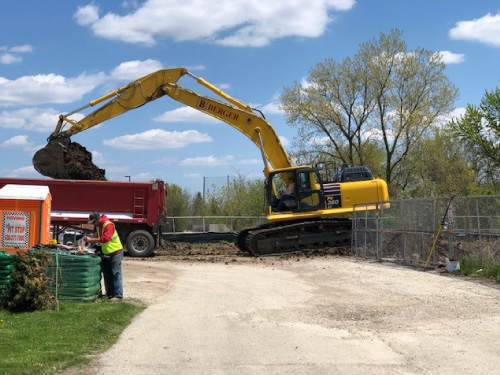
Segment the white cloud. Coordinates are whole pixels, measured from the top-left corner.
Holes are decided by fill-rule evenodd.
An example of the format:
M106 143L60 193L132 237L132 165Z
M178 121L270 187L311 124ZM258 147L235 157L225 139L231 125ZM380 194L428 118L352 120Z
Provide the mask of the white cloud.
M183 174L182 178L188 178L197 179L202 178L202 175L198 173L192 173L188 174Z
M382 142L384 138L384 134L382 130L380 129L373 128L366 131L362 134L362 139L365 140L369 140L378 142ZM386 131L386 136L388 140L390 143L394 142L394 133L391 129Z
M312 86L312 84L306 79L308 78L303 77L301 80L301 84L300 82L301 87L303 90L307 90L308 88Z
M11 64L15 63L20 62L22 61L22 57L8 53L3 53L5 54L0 55L0 64L8 65Z
M134 174L131 176L131 180L134 181L141 181L143 182L151 180L154 177L152 173L150 172L141 172L143 173Z
M5 141L0 144L1 147L23 147L32 146L33 142L28 141L28 137L25 135L19 135L11 138Z
M24 109L9 111L4 111L0 112L0 128L12 128L43 132L54 131L58 120L58 117L60 113L50 108L24 108Z
M466 110L466 108L464 107L458 107L460 108L456 108L451 112L450 116L452 119L456 118L458 119L465 114Z
M280 107L280 102L277 102L275 101L261 107L260 110L265 114L284 114L284 112Z
M0 47L0 51L5 51L5 53L0 54L0 64L8 65L11 64L20 62L24 59L18 54L23 53L32 52L33 48L31 45L27 44L25 45L16 46L9 48L6 46Z
M188 166L216 166L227 165L234 162L234 156L230 155L218 157L211 155L209 156L201 157L187 158L181 161L179 165Z
M118 165L120 166L115 165L105 166L106 173L112 173L116 174L121 173L127 173L129 172L129 168L128 166Z
M263 163L262 159L243 159L238 162L239 165L254 165L261 164Z
M167 111L157 117L153 118L153 121L167 123L187 122L190 123L220 123L221 121L211 116L199 111L194 109L195 108L185 106L169 111Z
M11 170L6 173L7 177L31 177L35 176L37 177L41 177L41 175L36 171L32 165L23 167Z
M466 111L466 107L458 107L453 110L449 115L439 117L436 121L436 125L439 127L443 127L451 121L455 119L460 119L460 117L464 115Z
M121 136L110 140L104 140L103 144L116 148L135 150L154 149L173 149L185 147L191 144L200 143L211 142L212 138L208 134L199 132L195 130L189 130L181 132L175 131L165 131L161 129L153 129L141 133Z
M205 70L205 66L201 64L193 66L187 66L186 68L190 71L201 71Z
M456 23L455 27L449 31L449 35L452 39L459 40L464 40L475 41L492 45L500 48L500 13L496 15L492 15L489 12L488 14L478 19L474 19L471 21L460 21Z
M279 138L281 142L281 144L285 147L290 145L290 141L285 137L283 136L279 136Z
M461 63L465 61L465 55L463 54L454 53L449 51L441 51L437 52L441 55L441 59L443 63L448 64L452 64Z
M323 34L328 26L334 19L332 12L350 10L354 5L356 0L298 0L293 2L260 0L221 0L210 3L202 3L197 0L174 1L170 0L147 0L128 14L120 15L110 12L101 16L99 7L94 3L78 8L73 17L79 25L90 27L95 34L103 38L139 44L154 45L157 38L167 38L177 41L195 40L214 43L227 46L241 47L246 46L258 47L268 45L274 40L287 37L317 37Z
M74 15L74 17L79 25L86 26L96 22L99 20L99 9L96 5L92 4L88 4L90 5L79 7Z
M33 46L29 45L30 44L26 44L24 45L16 46L12 47L9 49L11 52L18 53L29 53L33 52Z
M151 59L141 61L132 61L124 62L111 70L110 74L106 74L102 72L91 74L84 73L76 77L65 77L61 75L53 74L42 74L31 76L25 76L12 80L0 76L0 107L5 107L17 105L38 105L52 103L70 103L79 100L86 94L92 91L98 86L105 85L104 89L111 84L114 86L108 89L110 91L116 89L115 85L117 80L126 80L131 81L163 68L159 61Z
M106 161L104 154L98 151L91 151L92 156L92 160L94 164L100 164Z
M167 165L171 165L175 164L178 160L177 158L173 157L165 157L151 161L152 164L160 164L165 166Z
M30 76L26 76L13 80L0 77L0 106L21 105L38 105L46 103L70 103L80 99L87 93L91 91L98 85L102 83L106 76L102 73L90 75L84 73L74 78L66 78L60 75L52 74Z
M111 78L121 80L127 80L132 81L164 68L158 60L148 59L140 62L139 60L124 62L119 65L111 71Z

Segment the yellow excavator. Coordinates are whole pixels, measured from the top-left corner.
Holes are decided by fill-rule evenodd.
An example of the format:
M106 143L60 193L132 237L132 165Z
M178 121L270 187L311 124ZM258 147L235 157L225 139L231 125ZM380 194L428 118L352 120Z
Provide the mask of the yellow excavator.
M328 163L319 163L314 166L293 166L275 131L261 112L230 96L202 78L194 76L184 67L158 71L136 80L91 102L85 106L60 117L55 130L48 139L48 144L34 155L33 164L36 170L45 176L56 178L104 179L104 171L92 164L90 154L83 147L71 142L70 137L128 111L142 106L165 95L227 123L247 136L260 150L264 165L264 174L266 179L267 216L269 222L260 226L243 230L238 234L236 242L241 250L252 255L260 255L290 252L316 248L348 246L351 236L351 221L343 216L353 212L355 204L389 201L387 183L379 178L373 178L367 167L350 167L346 165L338 168ZM182 76L192 77L201 85L211 90L224 101L205 96L177 84ZM80 120L70 119L71 115L106 101L103 105ZM368 209L376 209L376 205L370 205ZM69 124L69 129L62 130Z

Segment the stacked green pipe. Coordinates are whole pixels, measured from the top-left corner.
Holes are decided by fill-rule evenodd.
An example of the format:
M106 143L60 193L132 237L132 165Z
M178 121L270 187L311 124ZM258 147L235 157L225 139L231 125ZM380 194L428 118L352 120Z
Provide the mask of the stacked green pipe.
M56 295L56 279L57 281L57 297L62 300L87 301L93 301L98 297L101 291L101 258L93 255L80 255L63 252L59 250L50 250L53 261L48 271L50 289L52 294Z
M12 282L12 278L11 274L14 267L14 259L13 255L3 251L0 251L0 300L7 296L7 292L9 287Z

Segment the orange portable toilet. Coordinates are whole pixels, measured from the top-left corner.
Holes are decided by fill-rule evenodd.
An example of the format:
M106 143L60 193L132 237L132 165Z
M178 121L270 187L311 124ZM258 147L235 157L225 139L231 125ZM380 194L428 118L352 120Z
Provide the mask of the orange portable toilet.
M0 189L0 231L1 236L0 249L12 253L14 253L21 249L27 250L36 244L48 244L50 237L51 203L51 197L48 186L22 185L15 185L9 184Z

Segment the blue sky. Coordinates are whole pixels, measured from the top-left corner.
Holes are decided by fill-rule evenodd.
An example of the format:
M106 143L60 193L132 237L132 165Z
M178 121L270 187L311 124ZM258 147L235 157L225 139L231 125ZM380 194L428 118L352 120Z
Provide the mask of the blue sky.
M193 73L222 88L232 96L262 110L288 148L292 143L296 130L288 125L279 109L279 97L284 87L303 80L313 66L327 58L341 60L356 53L360 43L396 28L401 29L410 50L419 47L442 53L448 76L461 92L455 113L460 115L467 103L478 104L485 91L500 86L500 1L486 1L316 0L275 1L263 0L219 0L214 2L195 0L103 1L2 1L0 18L0 175L6 177L42 177L32 168L31 159L55 127L59 113L67 113L108 92L158 69L186 66ZM203 177L225 176L240 172L249 176L262 176L262 164L259 151L247 138L226 124L196 112L186 110L180 103L165 97L72 137L93 153L96 164L106 169L108 179L142 181L158 178L180 185L194 192L202 189ZM192 79L183 76L179 83L201 92Z

